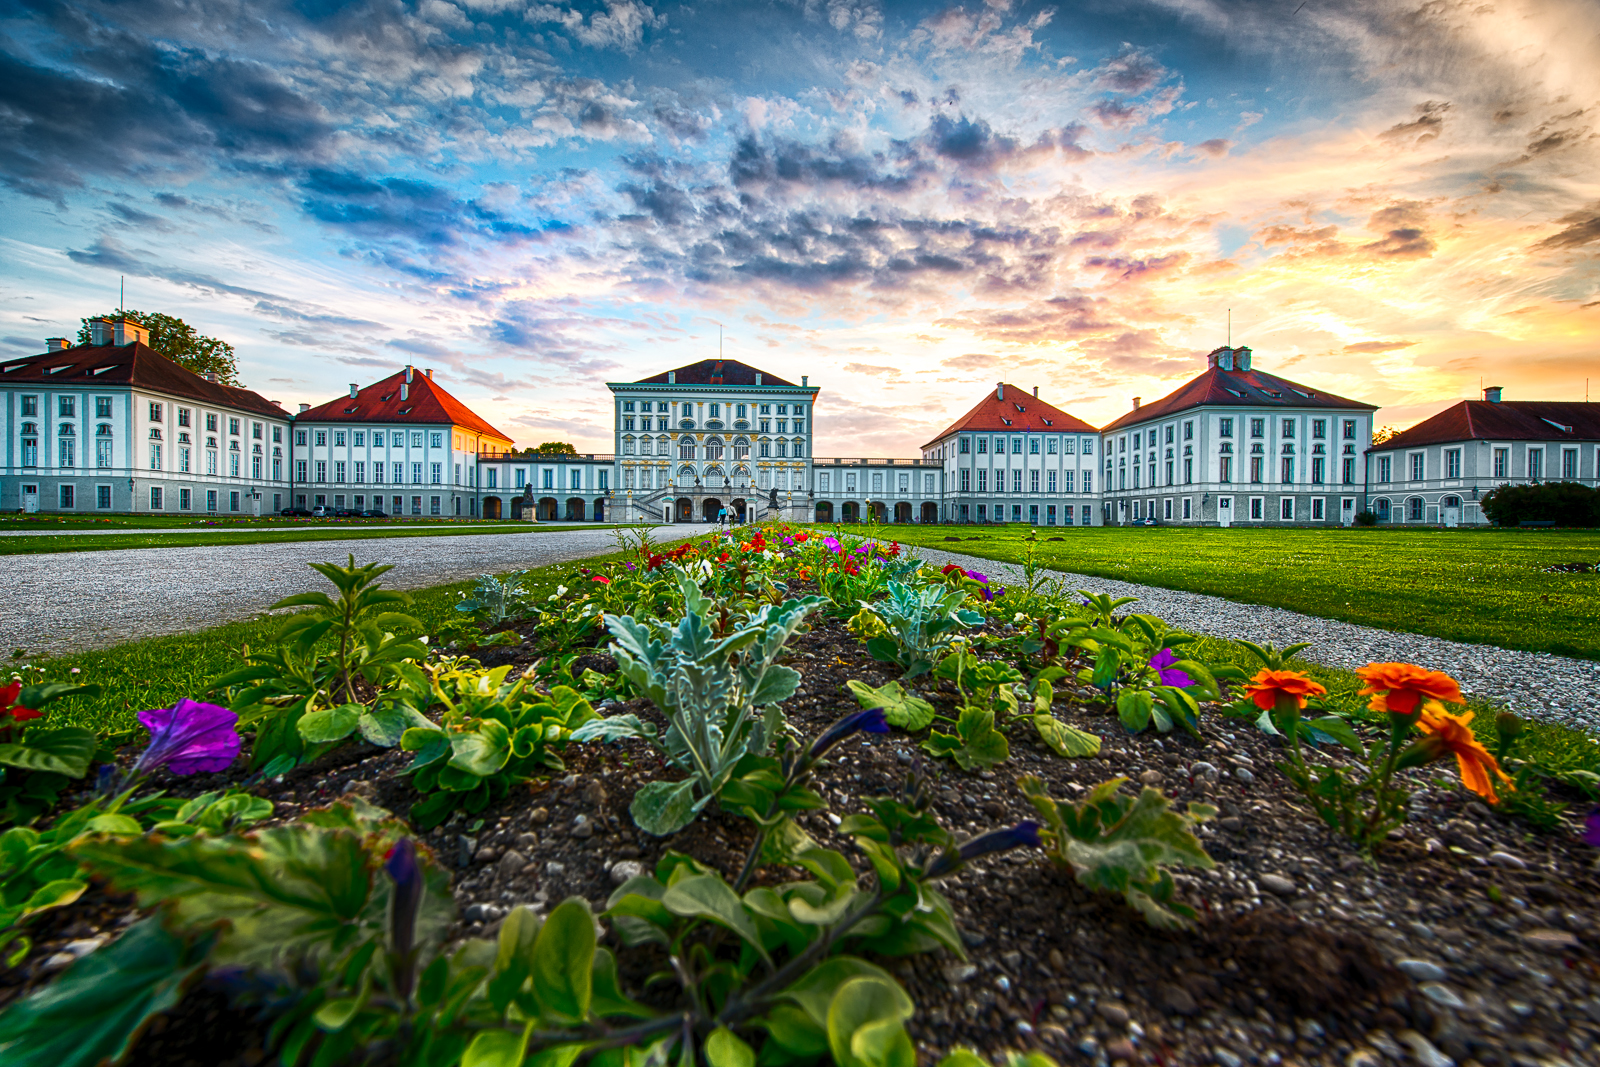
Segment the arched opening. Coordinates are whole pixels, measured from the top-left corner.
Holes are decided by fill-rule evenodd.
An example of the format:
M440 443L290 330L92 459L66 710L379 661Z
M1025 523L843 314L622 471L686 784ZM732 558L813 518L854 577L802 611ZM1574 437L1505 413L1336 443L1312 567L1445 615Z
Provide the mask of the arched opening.
M585 520L586 502L581 498L569 498L566 502L566 520L580 522Z
M875 501L870 504L873 520L877 522L887 522L887 510L886 505L882 502Z
M484 519L501 519L502 503L499 497L490 496L485 498L482 503L482 514Z
M687 497L680 497L675 501L676 507L676 522L692 522L694 517L692 500Z
M730 507L735 517L735 521L742 524L747 521L747 501L743 498L732 500Z
M594 502L593 509L593 517L595 522L601 522L605 521L605 501L602 499L598 499Z
M701 509L703 522L718 522L720 512L724 506L718 498L707 498L702 501Z
M937 524L938 520L938 507L936 503L930 502L926 502L922 504L921 513L921 522L924 524Z
M1408 498L1407 505L1407 515L1406 517L1408 522L1421 522L1424 518L1424 500L1420 497Z
M908 502L900 502L895 505L895 523L910 523L912 520L913 512L912 505Z
M833 520L833 506L831 502L827 501L822 501L816 504L815 513L815 521L819 523L831 523Z
M1373 509L1379 521L1388 522L1391 518L1391 503L1389 499L1385 498L1380 498L1375 501Z
M536 516L540 521L554 521L558 519L558 502L553 498L546 497L539 500L537 505Z
M843 503L841 510L843 522L852 523L859 521L859 506L857 502L853 501L847 501Z

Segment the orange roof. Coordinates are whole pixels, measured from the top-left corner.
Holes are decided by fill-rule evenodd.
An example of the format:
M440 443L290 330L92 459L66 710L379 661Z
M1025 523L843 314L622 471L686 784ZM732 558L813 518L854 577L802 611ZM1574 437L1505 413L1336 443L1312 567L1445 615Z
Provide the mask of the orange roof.
M923 446L928 447L953 433L967 431L990 432L1053 432L1098 433L1096 428L1032 395L1027 390L1002 382L964 416Z
M406 371L402 370L363 389L359 389L356 397L344 396L297 414L296 421L347 422L371 422L413 424L450 424L511 444L511 439L490 425L425 374L415 371L402 399Z

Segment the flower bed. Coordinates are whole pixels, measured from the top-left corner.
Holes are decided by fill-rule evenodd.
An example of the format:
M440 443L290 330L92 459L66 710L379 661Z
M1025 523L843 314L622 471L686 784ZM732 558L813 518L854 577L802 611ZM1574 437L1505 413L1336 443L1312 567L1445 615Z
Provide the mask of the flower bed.
M1373 665L1373 713L1353 720L1329 713L1286 651L1264 647L1253 678L1184 658L1188 640L1122 604L1033 581L1003 591L978 573L926 570L899 549L769 527L660 550L641 542L632 558L536 596L519 576L482 581L455 624L424 637L373 568L319 566L340 595L306 594L277 648L253 650L204 705L146 718L156 737L144 754L120 757L135 781L118 794L115 771L0 843L46 834L64 873L89 888L13 922L12 1007L0 1017L5 1062L62 1062L50 1029L69 1016L134 1062L403 1062L408 1063L635 1062L693 1051L711 1063L908 1063L1032 1052L1072 1063L1341 1062L1353 1055L1476 1058L1481 1064L1588 1054L1594 855L1556 805L1589 783L1549 781L1478 744L1447 680L1412 667ZM253 730L247 754L232 762L218 714ZM114 795L132 815L98 814ZM1483 798L1457 785L1457 760Z

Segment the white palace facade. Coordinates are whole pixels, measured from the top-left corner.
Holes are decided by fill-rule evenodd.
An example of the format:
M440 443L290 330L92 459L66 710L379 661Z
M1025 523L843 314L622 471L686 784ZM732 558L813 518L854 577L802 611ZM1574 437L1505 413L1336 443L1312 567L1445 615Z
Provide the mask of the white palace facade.
M1482 523L1476 501L1493 484L1549 480L1600 484L1600 404L1499 402L1499 390L1440 414L1378 447L1371 446L1374 407L1256 370L1248 347L1216 348L1198 377L1099 429L1026 390L1002 381L911 458L819 456L815 425L820 389L729 359L707 359L636 381L609 383L615 443L611 454L555 454L524 450L436 383L432 371L409 367L291 416L272 400L195 375L148 347L146 333L132 320L95 320L88 345L50 339L45 353L0 364L0 509L71 513L118 512L264 514L287 507L377 510L404 517L536 518L543 521L688 523L775 518L801 522L998 523L1069 527L1155 522L1194 525L1346 525L1370 507L1381 522Z

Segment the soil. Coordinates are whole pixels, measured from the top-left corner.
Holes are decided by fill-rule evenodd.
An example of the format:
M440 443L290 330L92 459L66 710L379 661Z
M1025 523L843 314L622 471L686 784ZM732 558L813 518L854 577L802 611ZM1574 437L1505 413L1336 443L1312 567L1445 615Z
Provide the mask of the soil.
M1040 775L1057 798L1072 798L1111 776L1157 785L1178 802L1205 801L1221 810L1199 833L1217 868L1176 872L1181 896L1202 912L1194 930L1153 930L1117 897L1088 892L1037 852L1018 851L972 867L943 883L967 946L966 961L948 953L880 961L900 978L918 1006L909 1027L924 1065L962 1044L995 1058L1007 1050L1042 1050L1065 1064L1380 1066L1387 1063L1573 1066L1600 1059L1599 852L1581 843L1573 826L1538 836L1454 787L1454 768L1414 771L1411 819L1369 863L1317 821L1277 769L1276 741L1209 709L1201 738L1129 734L1085 692L1064 688L1055 706L1057 717L1104 738L1099 757L1067 761L1046 750L1026 723L1011 732L1012 759L993 771L971 774L923 756L911 735L858 736L842 745L818 780L832 811L807 814L803 824L820 842L854 856L853 845L833 834L834 817L861 810L857 798L889 790L920 762L935 779L936 807L950 829L969 836L1034 815L1013 781L1024 772ZM627 807L638 786L669 773L653 749L627 742L568 748L566 775L532 783L477 819L461 818L424 836L438 858L456 870L457 937L492 937L504 912L520 902L542 909L577 894L601 911L629 859L650 866L668 848L736 874L752 835L747 822L714 810L668 840L653 838L634 828ZM140 1041L133 1065L261 1063L265 1024L204 985ZM879 686L899 673L871 660L838 620L818 616L813 630L793 638L788 659L805 677L785 709L791 723L808 736L856 706L844 683L854 677ZM275 801L280 821L354 791L404 817L414 799L402 753L352 746L255 790ZM21 993L46 976L45 962L71 940L111 932L131 919L127 901L92 892L37 924L30 958L0 979L0 998ZM671 989L640 989L662 962L643 951L620 951L624 984L646 1001L669 1008ZM237 773L171 781L175 791L196 793L243 778ZM924 677L918 683L944 712L955 700ZM646 701L603 708L661 720ZM588 653L575 667L614 668L605 653ZM527 666L518 648L484 653Z

